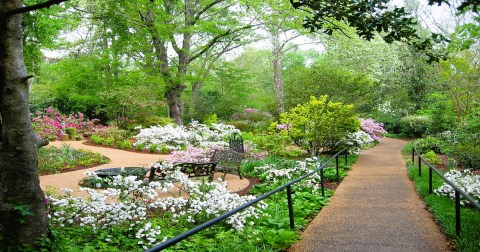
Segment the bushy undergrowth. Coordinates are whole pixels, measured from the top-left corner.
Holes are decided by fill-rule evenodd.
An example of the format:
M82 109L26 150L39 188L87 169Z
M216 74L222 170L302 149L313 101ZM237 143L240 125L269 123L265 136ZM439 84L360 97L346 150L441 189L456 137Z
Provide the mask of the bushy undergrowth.
M66 145L59 148L55 147L44 147L39 150L39 175L43 175L59 173L65 170L68 170L76 167L77 166L86 166L84 167L92 166L109 162L109 159L102 156L101 154L86 150L77 150L73 149Z

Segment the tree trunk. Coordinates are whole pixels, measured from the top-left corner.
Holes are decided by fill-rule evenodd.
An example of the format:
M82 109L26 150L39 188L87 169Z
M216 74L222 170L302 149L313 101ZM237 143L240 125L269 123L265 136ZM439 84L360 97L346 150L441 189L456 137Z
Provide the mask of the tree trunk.
M48 221L46 213L45 197L40 187L38 173L38 148L39 142L30 124L29 102L29 85L23 58L22 29L22 15L18 14L6 18L1 15L3 11L23 7L23 0L11 0L9 1L0 1L0 129L0 248L11 248L15 250L16 246L23 244L31 244L48 231Z
M281 63L283 51L282 52L283 47L279 40L279 35L277 30L276 33L272 33L272 43L273 47L272 54L273 58L272 63L273 72L274 88L275 99L277 103L277 110L278 114L285 112L284 92L283 83L282 67Z
M167 89L166 93L166 97L169 108L169 116L173 119L175 123L179 125L183 125L183 103L182 96L184 89L185 91L186 86L182 84L177 84Z

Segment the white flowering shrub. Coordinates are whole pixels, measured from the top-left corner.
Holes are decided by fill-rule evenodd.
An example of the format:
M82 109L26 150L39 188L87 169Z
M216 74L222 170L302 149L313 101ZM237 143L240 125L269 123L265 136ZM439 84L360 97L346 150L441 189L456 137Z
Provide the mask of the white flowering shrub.
M358 153L367 146L375 142L375 141L371 136L371 135L361 130L354 133L348 133L345 139L344 140L344 145L350 153Z
M271 182L276 183L285 179L290 180L295 179L308 173L320 167L321 160L316 157L311 158L307 158L302 161L297 161L295 165L290 168L281 168L274 164L266 164L262 166L254 167L254 172L263 174L260 177L267 181ZM309 177L296 184L298 186L306 188L311 188L312 192L316 192L320 185L320 176L318 172Z
M79 227L90 228L94 233L106 230L113 230L119 227L126 227L128 233L138 239L137 245L145 249L159 242L159 239L167 239L161 236L161 227L154 223L155 218L171 217L171 222L176 223L180 222L196 225L235 208L254 199L254 196L240 196L227 190L226 183L200 182L192 181L183 173L178 171L168 174L169 182L149 182L138 180L133 176L117 176L110 180L106 180L109 187L104 190L96 190L88 188L80 188L88 193L88 199L72 196L72 190L64 189L64 196L48 196L50 224L55 227ZM248 224L253 225L254 221L262 216L262 212L267 206L266 202L255 205L226 219L227 225L237 230L241 230ZM175 197L159 198L158 191L166 192L168 187L177 186L184 197ZM104 242L108 242L112 239L107 237Z
M225 145L225 137L230 135L233 133L237 133L241 132L232 125L218 124L214 124L210 127L204 124L193 121L192 123L186 126L179 126L169 125L161 127L156 126L144 129L141 129L140 133L134 137L137 139L133 146L142 145L145 149L165 148L169 150L179 150L186 147L187 145L191 145L197 147L215 145Z
M443 175L454 183L462 190L472 197L474 199L480 202L480 175L476 175L471 172L471 170L464 170L463 172L456 170L451 170ZM438 195L446 196L455 199L455 190L451 186L445 183L438 188L433 191ZM460 204L464 204L468 202L464 199L462 199Z

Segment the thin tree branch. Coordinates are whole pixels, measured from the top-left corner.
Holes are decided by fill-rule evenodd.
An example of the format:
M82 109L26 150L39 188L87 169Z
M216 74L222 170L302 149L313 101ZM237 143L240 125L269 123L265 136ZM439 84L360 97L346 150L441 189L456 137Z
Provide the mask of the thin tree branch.
M4 13L3 18L7 18L12 16L15 15L32 11L39 10L37 9L49 8L54 5L56 5L69 0L50 0L46 2L24 7L12 9Z
M188 63L192 62L193 61L199 57L208 50L214 45L222 38L228 36L228 35L236 33L243 30L249 29L253 27L252 25L248 25L232 31L231 29L228 30L224 33L220 34L216 36L208 43L204 46L205 47L189 59Z
M194 19L195 20L194 23L195 23L200 19L201 15L217 4L218 4L225 1L226 0L217 0L213 2L204 7L203 9L198 12Z

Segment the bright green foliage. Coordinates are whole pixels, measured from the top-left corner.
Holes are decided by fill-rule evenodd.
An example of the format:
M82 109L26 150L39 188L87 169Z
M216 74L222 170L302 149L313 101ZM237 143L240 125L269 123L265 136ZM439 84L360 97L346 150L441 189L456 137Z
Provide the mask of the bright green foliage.
M360 124L358 116L354 111L354 105L345 105L340 102L333 102L326 96L321 96L318 99L312 96L309 102L305 104L296 106L289 111L281 115L281 123L291 125L289 132L290 136L294 141L298 145L306 150L309 150L312 155L315 155L319 152L328 152L333 151L340 146L341 140L345 137L347 133L355 132L359 130Z

